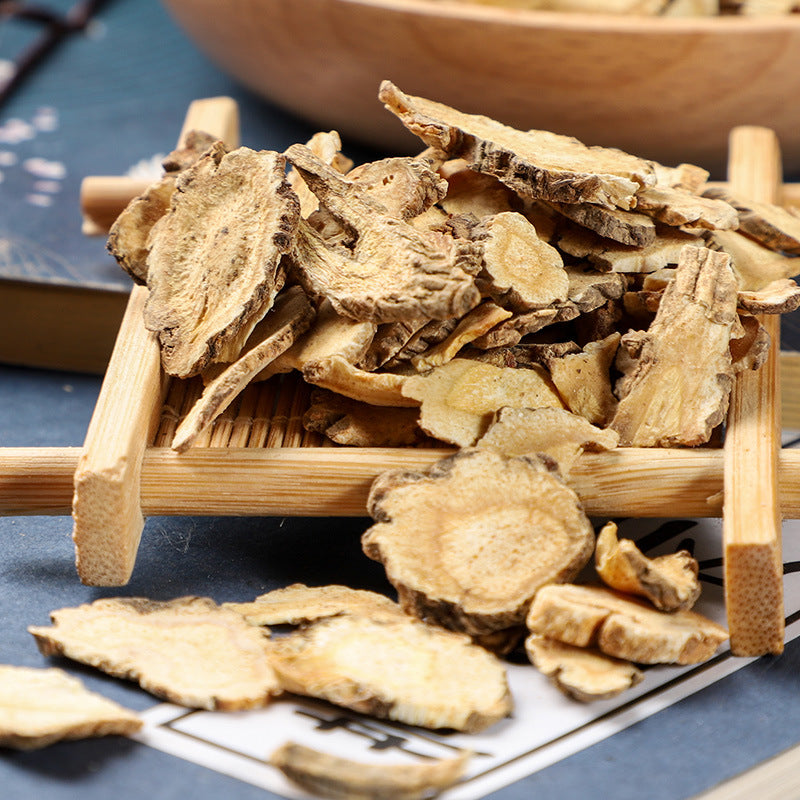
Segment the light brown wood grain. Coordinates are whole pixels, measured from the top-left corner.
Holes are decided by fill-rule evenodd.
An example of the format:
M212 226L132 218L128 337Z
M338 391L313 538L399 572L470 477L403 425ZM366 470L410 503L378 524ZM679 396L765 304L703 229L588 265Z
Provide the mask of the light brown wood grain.
M785 99L800 95L800 17L679 19L529 11L454 2L422 0L232 0L164 0L173 17L212 60L256 92L310 121L318 129L340 131L345 144L361 140L392 151L422 148L376 100L379 83L387 78L407 92L439 100L465 111L487 115L518 128L540 128L573 135L590 144L614 146L670 164L688 160L724 173L728 131L743 123L771 126L780 138L787 170L800 167L800 131L793 103Z
M734 655L747 656L782 653L784 644L783 569L781 539L781 511L779 498L778 457L780 446L780 377L779 366L780 318L774 315L759 318L771 338L771 349L766 363L758 371L745 371L738 374L732 391L724 445L725 465L723 521L723 551L725 597L731 650ZM729 183L733 194L758 202L776 202L781 184L782 167L779 143L772 130L756 126L743 126L732 130L730 140Z
M140 482L142 511L145 515L292 516L365 516L368 489L373 479L383 470L394 468L422 469L452 451L442 449L306 447L266 449L230 446L226 448L201 448L178 454L166 447L147 447L143 457ZM658 449L626 448L614 452L582 454L570 475L570 481L591 516L667 517L721 517L724 455L719 449ZM74 475L81 453L81 448L0 448L0 515L64 515L70 512ZM800 450L784 449L779 455L779 497L785 518L800 519Z

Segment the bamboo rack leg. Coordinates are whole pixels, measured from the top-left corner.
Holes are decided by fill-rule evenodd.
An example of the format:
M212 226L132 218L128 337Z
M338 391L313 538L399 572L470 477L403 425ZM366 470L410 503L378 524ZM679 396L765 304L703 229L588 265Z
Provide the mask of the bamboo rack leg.
M783 576L778 473L778 458L780 447L779 316L773 315L760 320L772 338L769 360L759 371L739 373L731 397L724 448L724 488L723 525L725 593L731 651L740 657L782 653L784 640ZM781 163L778 142L772 130L752 126L743 126L733 130L730 138L729 179L731 192L754 201L777 202L781 179Z
M89 427L74 479L73 514L73 536L78 574L82 582L89 585L116 586L126 584L131 576L144 523L140 493L142 463L146 448L154 435L163 399L159 344L156 336L144 328L143 313L148 289L137 285L132 291L128 305ZM219 137L230 146L237 146L239 136L238 107L229 97L195 100L189 107L177 142L180 147L190 129L200 129Z

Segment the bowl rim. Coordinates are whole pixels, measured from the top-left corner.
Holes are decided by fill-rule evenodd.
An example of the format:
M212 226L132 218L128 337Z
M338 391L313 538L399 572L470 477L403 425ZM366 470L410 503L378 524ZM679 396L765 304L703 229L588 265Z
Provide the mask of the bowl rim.
M800 13L755 17L732 15L709 17L668 17L621 14L545 11L468 2L461 0L326 0L332 4L339 4L385 11L389 13L407 14L463 20L569 32L616 33L679 33L684 32L708 34L731 33L758 35L766 33L794 32L800 29Z

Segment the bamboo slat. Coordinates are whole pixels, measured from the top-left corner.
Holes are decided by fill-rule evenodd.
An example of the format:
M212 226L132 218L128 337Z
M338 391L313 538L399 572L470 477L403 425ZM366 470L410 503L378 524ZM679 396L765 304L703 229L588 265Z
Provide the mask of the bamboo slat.
M778 455L780 448L780 378L778 352L780 337L780 318L774 315L759 318L771 337L772 346L767 361L759 370L742 372L737 376L731 396L724 447L725 461L723 523L725 595L731 651L741 657L783 652L784 636L783 573L778 472ZM776 202L781 184L781 161L778 141L773 131L755 126L743 126L733 130L730 138L728 179L733 194L758 202Z
M144 520L141 508L140 481L142 462L146 447L157 433L163 401L164 376L161 369L158 338L144 327L143 312L148 289L137 285L132 291L89 427L74 478L73 525L77 571L82 582L89 585L115 586L127 583L133 570ZM189 131L199 129L218 137L231 146L239 145L238 105L226 96L193 101L187 110L178 140L181 147Z

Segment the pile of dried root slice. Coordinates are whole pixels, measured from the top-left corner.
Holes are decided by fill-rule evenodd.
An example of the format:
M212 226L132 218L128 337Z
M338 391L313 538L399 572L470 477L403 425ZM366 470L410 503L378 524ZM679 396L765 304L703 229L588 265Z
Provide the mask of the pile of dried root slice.
M226 148L200 133L167 159L165 177L129 205L110 231L109 248L127 272L150 288L144 322L160 339L164 370L179 379L201 374L206 389L177 429L171 446L180 452L190 446L249 382L296 370L315 388L304 423L337 443L362 446L405 446L439 441L459 447L474 447L487 436L512 453L548 451L538 440L565 426L584 446L693 446L707 443L725 416L734 374L762 365L770 342L756 314L789 312L800 305L800 288L790 278L800 272L800 218L784 208L744 202L707 183L708 173L690 164L668 167L613 149L586 146L577 140L543 131L522 131L406 93L384 81L379 98L427 146L418 156L389 158L353 167L342 154L337 133L319 133L306 145L293 145L284 153ZM568 470L570 457L561 446L562 469Z
M549 11L675 17L705 17L725 15L758 16L774 16L800 12L800 4L795 0L462 0L474 4Z

